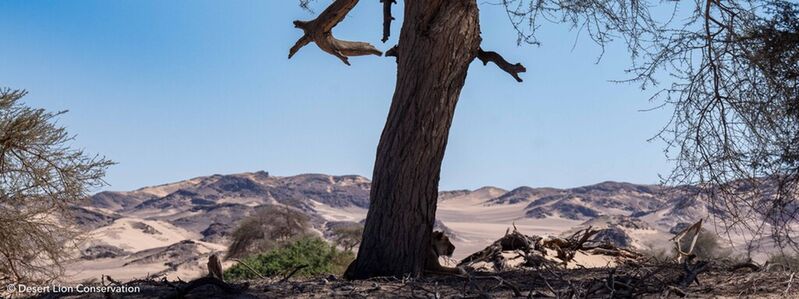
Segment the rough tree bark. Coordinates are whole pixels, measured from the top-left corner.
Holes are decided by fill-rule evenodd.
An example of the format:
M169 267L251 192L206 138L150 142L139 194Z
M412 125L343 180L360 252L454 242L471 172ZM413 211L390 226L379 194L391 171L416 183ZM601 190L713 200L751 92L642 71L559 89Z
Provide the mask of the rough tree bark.
M476 57L480 42L477 4L475 0L442 1L406 1L404 18L399 41L397 82L388 118L379 142L372 180L371 199L362 242L356 261L348 269L346 277L351 279L408 274L417 275L422 272L435 218L440 169L447 142L450 127L460 92L464 84L469 64Z
M385 54L396 57L398 67L395 91L387 120L379 142L372 180L369 209L358 256L345 273L347 279L359 279L380 276L418 275L422 273L431 239L435 216L440 170L455 109L470 63L478 56L485 65L489 60L521 82L518 73L526 71L521 64L512 65L495 52L485 52L481 47L477 0L406 0L404 18L398 45ZM331 31L357 3L357 0L336 0L314 20L306 22L295 21L295 26L303 30L304 34L290 50L289 59L301 48L314 41L319 48L339 58L349 66L347 56L377 54L381 53L368 43L339 41L333 37ZM384 5L383 41L387 40L390 32L392 0L381 0Z

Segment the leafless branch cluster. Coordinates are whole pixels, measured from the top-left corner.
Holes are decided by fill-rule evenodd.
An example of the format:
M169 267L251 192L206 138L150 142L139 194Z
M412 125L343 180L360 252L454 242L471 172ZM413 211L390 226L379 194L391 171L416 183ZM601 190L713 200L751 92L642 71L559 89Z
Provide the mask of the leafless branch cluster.
M363 232L363 225L359 224L355 224L353 225L347 225L339 227L334 228L332 231L334 238L333 240L336 245L343 248L345 251L350 252L360 244Z
M543 21L568 24L585 31L602 48L616 38L624 41L633 57L629 82L639 82L643 88L659 84L659 76L668 85L655 93L651 101L675 108L671 120L656 137L666 142L666 154L675 161L675 170L664 180L668 183L702 184L713 208L724 212L725 228L744 229L752 233L752 240L769 234L781 245L796 245L794 226L799 223L799 192L799 80L799 7L795 2L783 0L696 0L691 2L622 0L561 1L546 0L502 0L513 26L519 33L519 42L538 43L535 33Z
M84 199L92 188L100 186L106 169L112 162L98 156L88 156L81 151L68 147L72 138L63 128L56 125L55 118L62 113L52 113L39 109L29 108L18 102L27 92L18 90L0 89L0 281L3 277L15 281L40 281L52 279L62 272L61 262L70 255L78 242L80 233L71 227L68 206Z

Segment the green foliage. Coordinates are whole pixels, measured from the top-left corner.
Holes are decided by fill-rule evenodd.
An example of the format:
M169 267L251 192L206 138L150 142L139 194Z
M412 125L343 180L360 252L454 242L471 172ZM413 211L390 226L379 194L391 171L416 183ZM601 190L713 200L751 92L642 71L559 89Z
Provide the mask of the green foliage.
M238 263L224 272L225 279L253 279L259 276L252 271L258 271L262 276L273 277L286 275L299 267L302 267L294 276L308 276L326 273L341 274L355 257L351 252L343 252L330 245L319 237L311 236L306 236L283 246L257 255L248 257L242 260L245 265Z
M232 242L228 249L227 258L238 258L255 254L265 252L291 242L296 239L303 236L309 229L309 217L300 211L286 206L282 207L273 205L264 205L258 207L255 213L239 222L238 227L233 232L231 236Z

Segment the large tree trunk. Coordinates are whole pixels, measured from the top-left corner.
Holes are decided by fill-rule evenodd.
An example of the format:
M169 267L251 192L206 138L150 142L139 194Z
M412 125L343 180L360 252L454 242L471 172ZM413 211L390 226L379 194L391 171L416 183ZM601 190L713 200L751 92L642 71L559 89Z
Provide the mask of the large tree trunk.
M378 276L418 275L422 272L427 252L430 247L431 233L434 223L441 165L456 104L465 81L468 67L478 53L480 40L477 4L475 0L434 0L430 1L408 0L405 4L404 22L401 31L398 48L398 71L396 87L387 121L378 146L373 175L370 206L366 220L363 238L357 258L350 266L345 275L348 279L359 279Z

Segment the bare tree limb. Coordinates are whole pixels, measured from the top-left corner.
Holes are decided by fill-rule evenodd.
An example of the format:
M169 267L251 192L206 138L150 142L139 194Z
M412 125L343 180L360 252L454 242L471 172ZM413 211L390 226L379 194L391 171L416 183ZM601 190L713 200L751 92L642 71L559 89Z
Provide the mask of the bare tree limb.
M311 42L315 42L320 49L337 57L349 66L348 56L375 55L381 56L382 53L369 43L363 42L348 41L336 39L332 34L332 30L358 2L358 0L336 0L321 13L316 19L309 21L304 21L294 20L295 27L303 30L304 34L289 51L289 60L301 48Z
M256 270L251 266L242 260L241 259L237 259L233 258L235 259L230 259L242 265L247 269L257 276L262 279L268 279L258 271Z
M396 0L381 0L381 3L383 3L383 36L381 41L385 43L389 38L390 34L391 22L394 20L391 9L392 4L396 4Z
M520 63L512 64L506 60L499 54L495 52L491 51L484 51L481 47L478 51L477 57L485 66L490 61L495 63L500 69L508 73L515 78L518 83L524 81L519 77L518 73L526 72L526 68Z
M282 283L286 281L295 275L298 271L303 269L309 266L310 265L304 264L305 265L300 265L296 267L282 279L277 283Z

